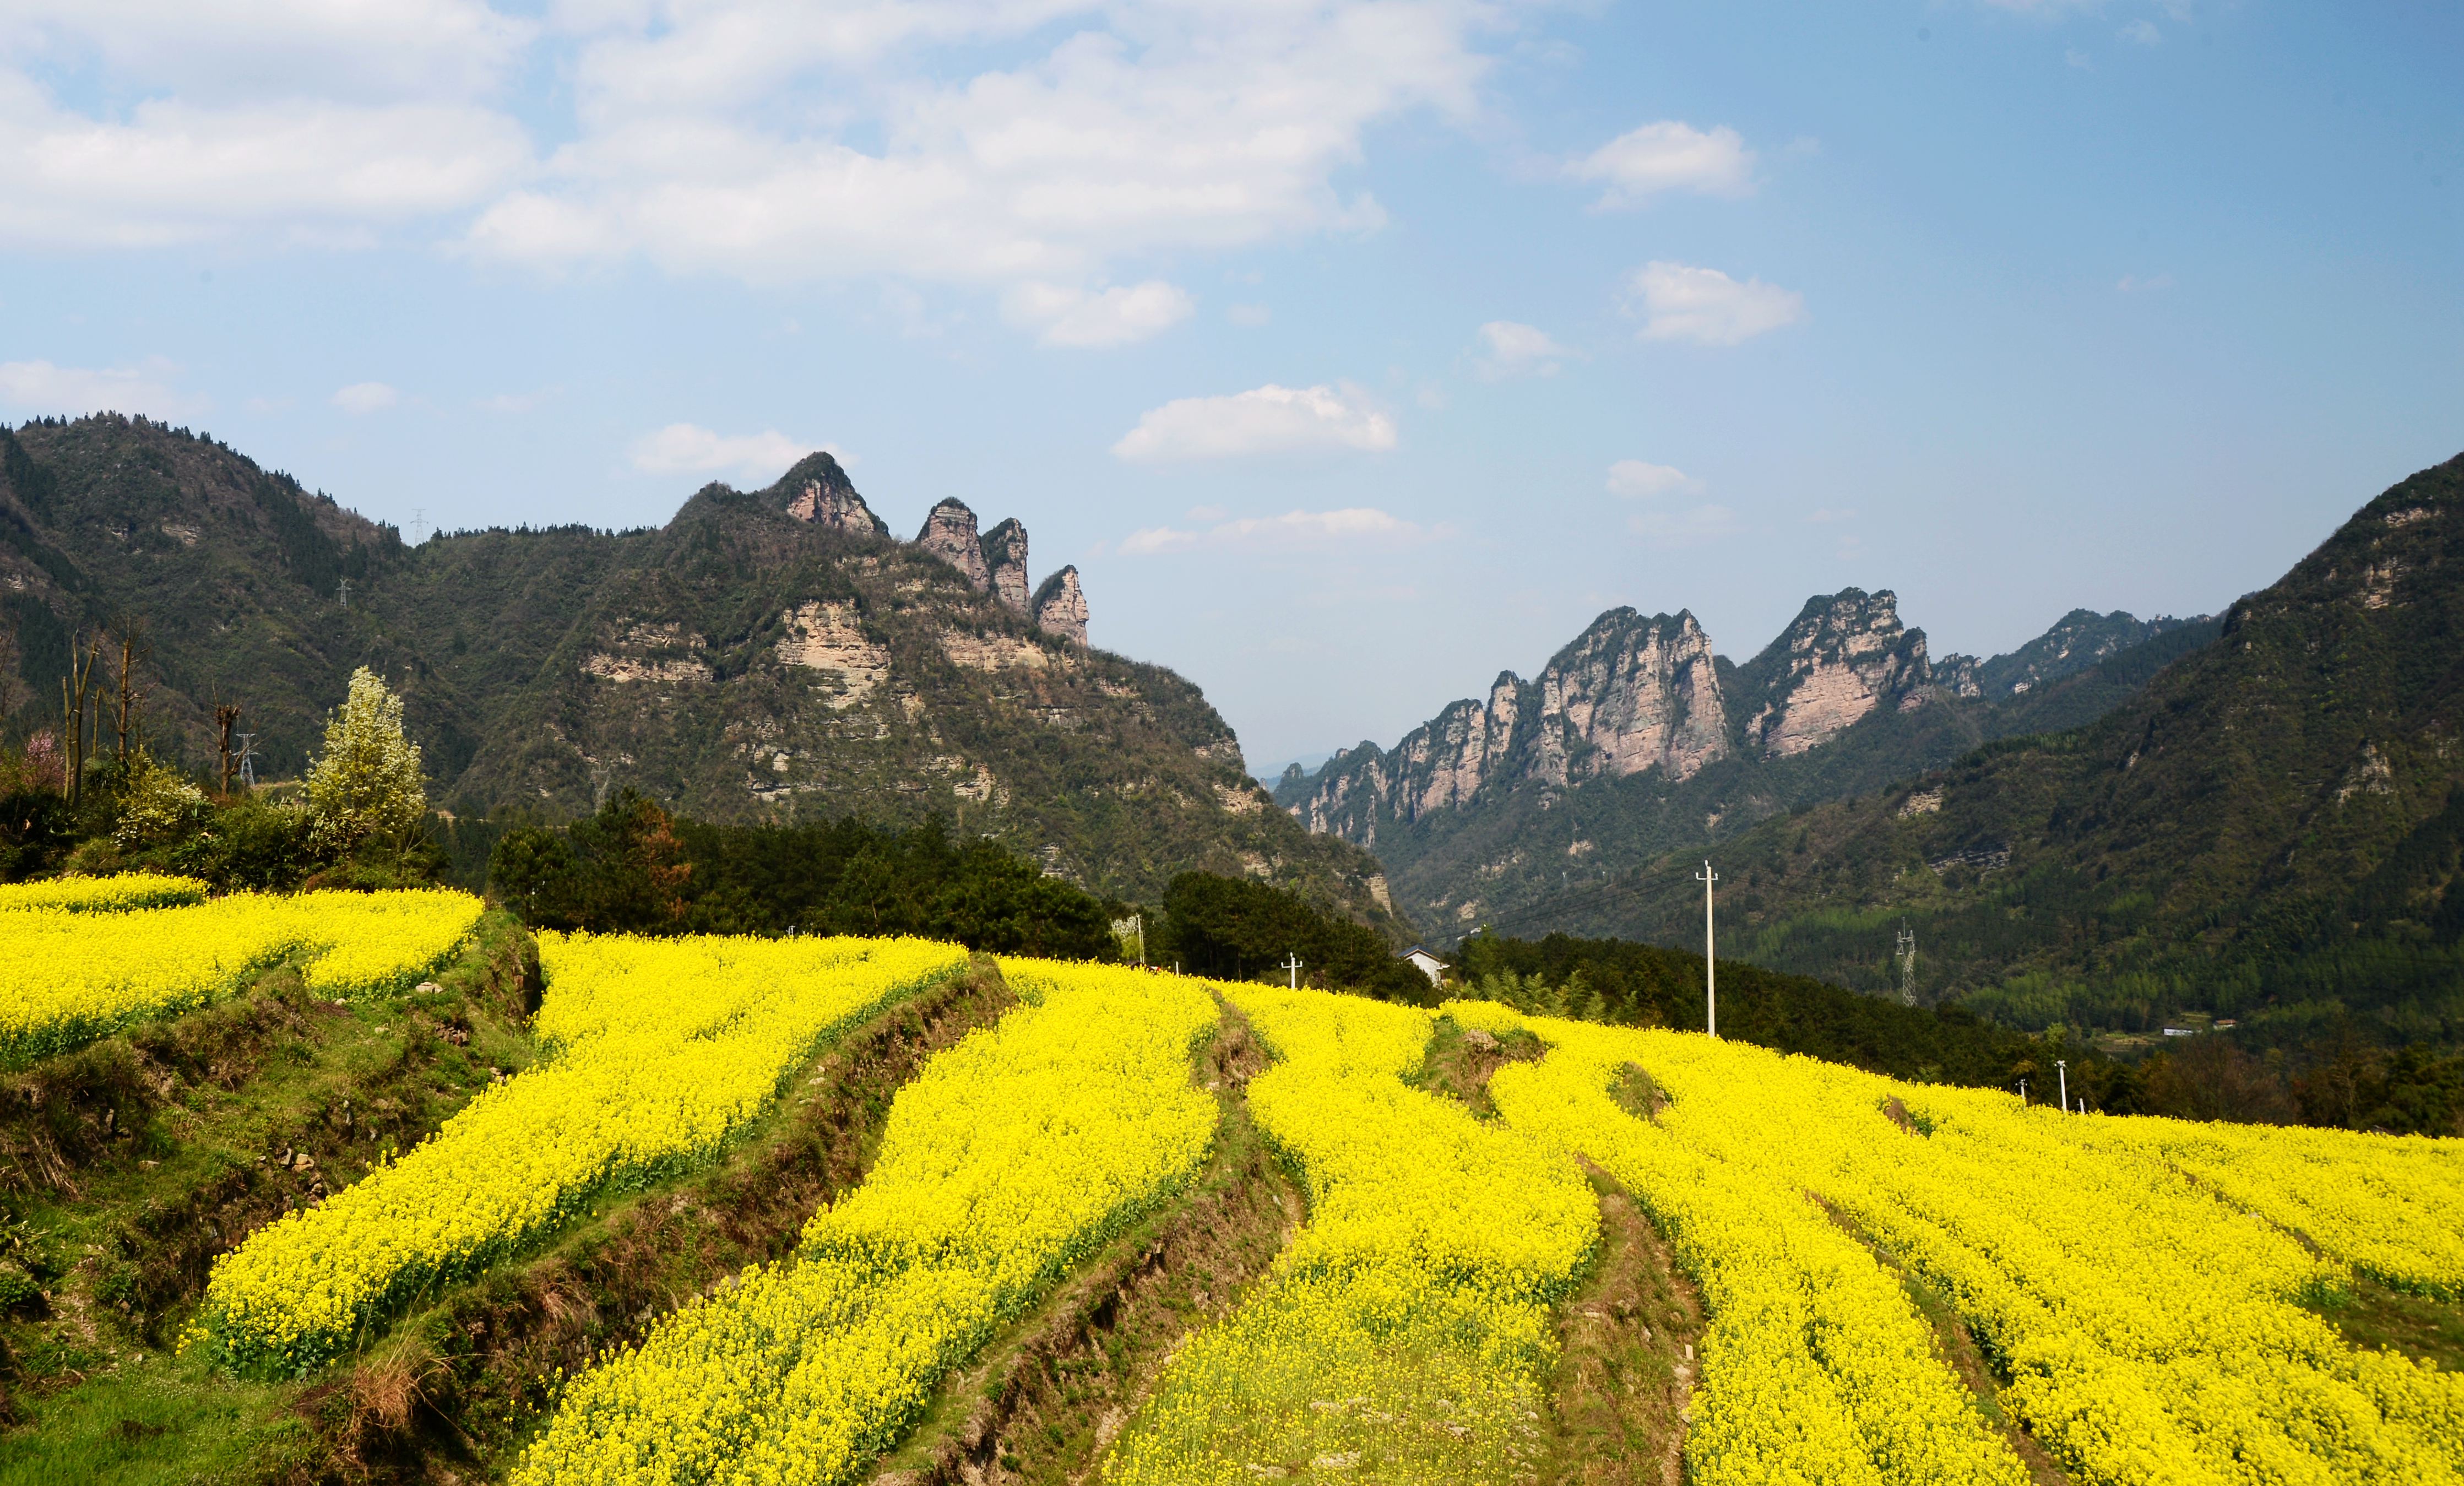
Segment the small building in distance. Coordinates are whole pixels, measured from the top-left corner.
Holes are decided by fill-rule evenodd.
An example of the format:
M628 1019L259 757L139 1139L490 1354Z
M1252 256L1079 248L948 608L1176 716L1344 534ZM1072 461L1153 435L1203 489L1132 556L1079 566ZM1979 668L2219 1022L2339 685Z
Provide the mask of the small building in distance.
M1397 959L1408 962L1424 974L1433 987L1441 985L1445 964L1438 957L1421 946L1415 945L1398 953Z

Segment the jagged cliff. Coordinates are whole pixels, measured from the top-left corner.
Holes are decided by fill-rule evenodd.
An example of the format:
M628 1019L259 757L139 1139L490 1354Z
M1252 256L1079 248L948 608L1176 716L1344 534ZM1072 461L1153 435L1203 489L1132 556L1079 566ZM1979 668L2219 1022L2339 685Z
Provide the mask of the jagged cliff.
M1316 789L1291 809L1309 828L1375 848L1381 819L1408 824L1433 812L1466 808L1485 791L1528 783L1558 788L1579 779L1625 777L1651 768L1681 782L1729 753L1729 729L1709 644L1691 613L1645 617L1622 608L1603 615L1529 683L1510 673L1500 674L1485 700L1459 700L1386 752L1368 745L1329 764Z
M2137 681L2096 670L2133 644L2165 634L2191 644L2212 632L2211 623L2073 614L2010 658L1928 660L1925 632L1903 625L1894 593L1852 588L1812 599L1780 636L1742 666L1717 656L1691 612L1645 617L1629 608L1606 611L1530 680L1502 673L1485 698L1456 701L1387 750L1368 743L1337 754L1313 774L1287 770L1275 798L1307 827L1377 851L1406 911L1456 933L1486 920L1540 927L1552 901L1615 882L1617 873L1671 849L1721 838L1778 811L1868 788L1933 765L1990 738L2084 721L2127 695Z
M353 666L370 664L401 690L440 801L466 814L516 804L553 814L581 812L626 785L706 817L745 819L859 812L892 822L938 816L1033 852L1051 870L1103 892L1152 899L1175 872L1195 868L1261 876L1382 923L1384 885L1372 857L1336 838L1308 835L1247 777L1234 734L1195 687L1175 674L1089 647L1087 599L1072 567L1029 593L1025 526L1009 519L982 538L963 502L940 501L914 543L896 541L828 454L811 455L762 492L706 486L657 531L498 530L440 536L418 546L213 442L142 420L105 417L0 431L0 627L10 666L6 727L15 737L53 722L71 633L125 613L146 622L153 652L143 671L157 750L203 763L213 699L240 701L266 774L297 771Z

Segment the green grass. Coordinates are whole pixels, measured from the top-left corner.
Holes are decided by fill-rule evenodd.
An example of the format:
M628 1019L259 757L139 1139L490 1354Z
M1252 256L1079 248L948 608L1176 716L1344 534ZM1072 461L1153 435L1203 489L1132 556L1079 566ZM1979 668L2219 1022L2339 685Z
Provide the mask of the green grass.
M2433 1362L2443 1370L2464 1369L2464 1305L2395 1290L2357 1275L2348 1289L2315 1299L2305 1305L2336 1327L2348 1342L2361 1347L2394 1351L2410 1358Z

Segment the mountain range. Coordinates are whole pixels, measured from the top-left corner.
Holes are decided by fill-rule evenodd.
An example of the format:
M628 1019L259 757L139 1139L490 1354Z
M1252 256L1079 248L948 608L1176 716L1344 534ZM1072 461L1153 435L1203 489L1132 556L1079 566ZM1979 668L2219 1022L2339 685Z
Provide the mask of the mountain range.
M2231 605L2213 641L2180 656L2086 726L1997 743L1891 784L1770 819L1721 846L1723 950L1875 992L1900 988L1893 955L1903 928L1918 947L1909 987L1923 1001L1955 999L2011 1025L2145 1029L2191 1011L2238 1021L2245 1042L2293 1045L2348 1032L2381 1042L2452 1044L2464 1034L2464 455L2407 478L2367 503L2277 582ZM1682 877L1690 863L1668 857L1568 916L1594 928L1679 943L1700 934L1701 893ZM2115 654L2105 670L2163 641Z
M2076 610L2019 650L1985 660L1959 654L1931 658L1925 632L1903 625L1894 593L1849 588L1811 599L1784 632L1742 665L1721 655L1690 611L1646 616L1628 607L1605 611L1529 680L1503 672L1483 698L1457 701L1387 749L1366 741L1309 772L1287 768L1274 798L1309 829L1375 851L1387 866L1398 904L1447 939L1485 924L1511 931L1558 925L1571 903L1667 853L1727 840L1777 813L1878 788L2000 738L2074 726L2116 706L2167 661L2212 638L2217 623Z
M1153 902L1175 874L1197 868L1273 882L1395 932L1376 861L1349 843L1303 832L1246 773L1233 731L1192 683L1091 645L1089 605L1073 566L1032 581L1026 527L1013 518L984 532L962 501L937 502L913 542L897 541L828 454L813 454L759 492L708 484L655 530L498 529L440 535L417 544L210 439L141 418L103 415L0 430L0 715L11 737L59 724L69 655L105 625L132 619L143 632L146 739L157 753L199 767L213 760L212 707L237 701L263 774L297 773L354 667L369 665L398 689L440 805L456 815L577 815L628 786L707 820L781 820L858 813L892 825L936 817L1030 852L1051 872L1101 893Z

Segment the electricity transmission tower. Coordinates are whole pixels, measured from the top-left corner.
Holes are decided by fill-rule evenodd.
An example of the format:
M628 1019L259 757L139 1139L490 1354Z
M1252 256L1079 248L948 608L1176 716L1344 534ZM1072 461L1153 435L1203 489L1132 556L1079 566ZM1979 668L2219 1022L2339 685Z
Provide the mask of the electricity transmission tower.
M1708 1035L1716 1039L1715 944L1713 909L1713 886L1719 879L1708 860L1705 858L1703 871L1694 877L1705 884L1705 932L1706 1029Z
M253 790L256 784L253 765L253 733L235 735L241 744L241 749L233 763L245 787Z
M350 587L350 580L346 576L339 581L340 604L341 609L347 610Z
M1898 933L1897 945L1902 995L1904 1004L1912 1007L1916 1005L1916 997L1913 987L1917 953L1916 937L1903 921Z
M424 508L414 508L414 515L409 524L414 534L412 544L417 546L424 539L424 533L429 523L425 522Z

